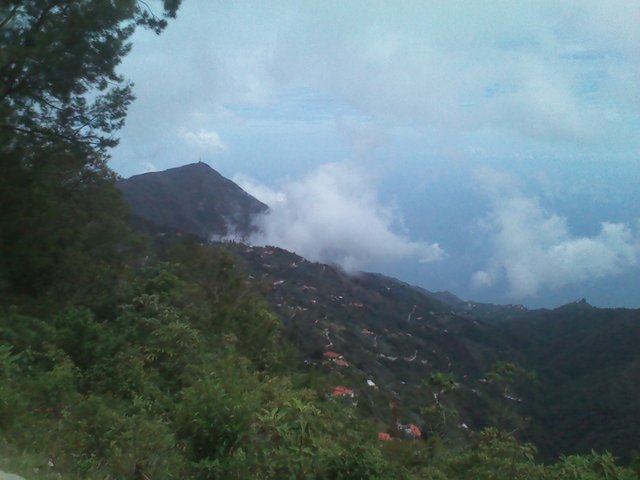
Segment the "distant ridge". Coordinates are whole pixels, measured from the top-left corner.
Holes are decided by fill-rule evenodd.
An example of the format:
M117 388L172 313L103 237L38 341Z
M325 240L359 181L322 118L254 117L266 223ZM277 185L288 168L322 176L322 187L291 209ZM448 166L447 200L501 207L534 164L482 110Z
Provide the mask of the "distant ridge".
M118 186L123 193L125 199L136 216L152 224L180 232L197 236L205 240L217 237L233 236L239 239L247 239L255 230L252 223L254 217L267 211L268 207L202 161L167 170L136 175L119 182Z

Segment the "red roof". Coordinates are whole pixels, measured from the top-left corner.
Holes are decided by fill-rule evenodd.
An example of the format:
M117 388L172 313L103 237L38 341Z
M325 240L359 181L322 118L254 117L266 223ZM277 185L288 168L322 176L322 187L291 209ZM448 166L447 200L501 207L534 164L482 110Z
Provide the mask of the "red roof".
M379 432L378 435L378 439L380 440L387 441L392 440L392 438L388 433L384 432Z
M368 335L374 335L374 332L373 332L366 328L363 328L361 331L361 333Z
M332 362L336 365L341 366L349 366L349 362L346 361L341 359L339 359Z
M353 390L343 386L337 386L334 388L333 395L334 397L347 396L353 396Z
M416 438L418 438L422 436L420 429L417 426L413 424L409 424L408 426L411 431L412 435Z
M329 351L323 353L323 357L328 358L342 358L342 355L339 354L335 352Z

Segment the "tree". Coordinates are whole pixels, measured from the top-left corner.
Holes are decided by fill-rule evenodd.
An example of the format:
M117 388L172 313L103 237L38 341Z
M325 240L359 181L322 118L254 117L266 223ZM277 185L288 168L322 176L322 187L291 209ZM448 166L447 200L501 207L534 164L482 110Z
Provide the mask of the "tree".
M174 17L181 0L162 0L162 17L156 16L146 2L139 0L5 0L0 7L0 125L2 150L19 148L25 154L24 146L67 146L83 147L84 153L102 152L118 143L112 135L123 125L127 107L133 98L131 83L116 73L115 69L130 49L129 39L138 25L150 28L159 33L166 25L166 18ZM29 161L29 155L23 155L22 162Z
M116 177L107 166L108 149L117 144L116 131L123 126L127 108L133 98L131 83L116 73L116 68L130 49L129 39L138 25L160 33L164 28L168 18L174 17L181 0L152 0L151 5L141 0L5 0L0 3L0 167L3 173L0 177L0 295L38 294L54 283L61 272L92 272L86 280L110 277L105 274L106 264L87 264L92 258L115 259L124 250L121 239L125 238L126 212L114 185ZM87 284L70 275L62 274L77 285ZM161 13L157 16L152 9L153 3Z
M465 480L538 480L556 478L547 476L544 467L535 463L536 448L529 444L521 444L516 438L509 434L493 428L488 428L471 436L472 444L458 455L454 456L446 467L447 477Z
M427 377L422 383L433 399L433 402L429 401L427 405L423 408L421 412L429 424L429 428L432 434L436 434L441 436L445 435L450 423L458 418L458 412L451 402L447 401L447 397L454 392L458 390L460 386L453 373L449 373L435 372Z
M483 384L484 389L492 400L492 425L502 430L515 431L525 428L528 423L528 419L521 416L521 411L524 401L521 397L537 385L537 377L535 372L529 371L511 362L497 362L486 376L486 380Z

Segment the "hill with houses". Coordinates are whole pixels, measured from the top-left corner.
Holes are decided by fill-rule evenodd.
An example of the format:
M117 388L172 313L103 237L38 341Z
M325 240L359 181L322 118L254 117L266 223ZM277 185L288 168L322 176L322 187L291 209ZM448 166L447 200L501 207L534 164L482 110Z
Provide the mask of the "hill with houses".
M448 426L464 434L467 429L479 430L496 422L496 418L504 414L504 425L519 429L523 438L534 442L549 459L563 453L585 453L595 446L625 457L630 454L630 446L640 443L640 427L635 413L640 406L639 376L640 354L635 347L640 340L640 311L624 309L601 309L590 306L583 300L551 310L528 310L518 305L501 306L467 302L445 303L429 292L393 278L371 273L347 274L335 266L310 262L295 254L275 247L259 247L228 243L221 246L236 256L250 286L262 292L283 321L287 338L300 349L299 364L308 369L318 369L338 384L354 390L360 399L361 408L379 420L381 426L414 422L428 431L429 425L424 413L429 393L428 379L436 373L452 374L459 387L447 399L456 409L457 421ZM513 363L537 375L534 381L516 377L498 396L486 379L500 363Z
M594 308L583 300L551 310L528 310L520 305L494 305L462 300L449 292L434 292L376 273L347 274L336 266L311 262L294 253L275 247L259 247L237 242L211 244L233 254L250 288L261 293L284 324L283 335L298 349L298 368L317 373L317 387L333 398L352 403L377 422L381 432L399 435L399 426L412 424L431 434L443 429L456 436L497 424L517 431L522 439L534 442L547 459L562 454L587 452L594 447L628 458L634 445L640 444L640 427L635 412L640 410L639 380L640 354L634 347L640 339L640 312L636 310ZM126 179L125 199L145 197L145 211L134 202L131 207L144 224L145 231L161 243L174 235L191 235L197 243L227 234L230 228L250 232L251 216L264 211L265 207L236 186L229 187L228 181L204 164L193 164L147 176L166 188L138 192L136 183ZM210 207L226 222L208 225L207 236L173 221L177 216L184 219L188 212L175 198L183 198L186 205L197 204L204 191ZM443 402L433 400L440 390L429 384L440 375L449 375L456 385ZM440 425L430 419L431 411L446 407L455 413L455 421ZM203 183L194 191L185 187L184 178L200 178ZM516 365L519 369L507 375L494 371L505 365ZM179 214L149 214L179 207ZM187 224L197 223L196 216L187 220ZM233 205L234 199L242 199L241 205ZM234 227L233 218L242 218Z

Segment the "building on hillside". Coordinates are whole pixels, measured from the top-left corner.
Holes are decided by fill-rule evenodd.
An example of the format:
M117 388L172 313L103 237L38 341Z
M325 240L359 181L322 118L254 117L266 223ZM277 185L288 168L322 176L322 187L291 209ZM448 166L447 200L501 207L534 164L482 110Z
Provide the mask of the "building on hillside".
M323 353L323 357L331 361L334 361L338 359L343 359L343 356L340 354L336 352L330 351L328 351Z
M355 394L353 390L343 386L336 386L331 394L333 398L346 397L351 398L355 398Z
M402 424L398 423L397 426L398 431L406 438L411 439L417 439L422 437L422 434L419 428L414 424Z
M336 386L332 392L327 395L327 399L332 400L339 400L345 403L349 404L354 407L357 406L357 396L353 390L343 386Z

